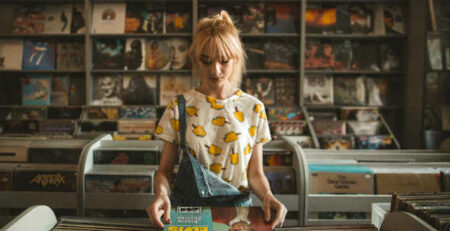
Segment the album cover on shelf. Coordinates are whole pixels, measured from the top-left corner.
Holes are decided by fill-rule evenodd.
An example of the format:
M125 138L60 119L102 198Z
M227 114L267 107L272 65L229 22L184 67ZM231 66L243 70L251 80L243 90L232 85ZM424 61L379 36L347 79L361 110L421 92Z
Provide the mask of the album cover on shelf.
M385 19L384 8L385 4L383 3L375 3L372 8L373 10L373 27L374 27L373 31L375 35L385 35L386 33L386 25Z
M70 33L72 17L73 4L47 4L46 7L46 17L44 33L66 34Z
M450 8L446 1L444 0L433 0L433 4L434 6L433 8L435 12L435 19L438 32L439 31L450 31L450 27L448 24L450 21Z
M125 70L145 70L145 61L144 63L145 53L146 49L145 48L146 42L145 44L145 39L139 38L130 38L126 40L124 62L124 66Z
M281 42L270 41L266 41L263 46L264 50L265 57L264 62L264 67L267 69L291 70L297 68L297 51L296 47L295 42L286 40Z
M392 88L391 88L387 79L383 78L366 78L366 85L367 105L372 106L381 106L386 105L390 102L389 92L391 92Z
M312 140L310 136L299 136L297 139L297 144L301 146L303 148L314 148L314 146Z
M72 105L84 105L86 101L85 94L85 90L86 88L85 83L85 79L80 77L73 77L71 78L70 79L69 98L69 104Z
M2 69L21 70L22 66L23 43L23 39L1 39L0 42L0 69Z
M22 79L22 104L25 105L37 105L35 106L49 105L51 97L51 77L47 75L43 74L36 74L27 76Z
M441 107L441 124L442 130L449 131L450 131L450 107Z
M24 40L24 44L22 62L22 70L51 70L55 69L55 52L56 50L55 43L51 41L47 42L48 41Z
M141 28L143 33L159 34L166 33L166 24L165 19L166 21L165 7L160 4L147 4L143 13L143 22Z
M295 180L294 171L292 168L280 167L282 168L272 169L264 171L267 178L269 182L271 189L271 191L275 194L295 194L296 192L296 185Z
M40 134L51 135L56 135L61 134L72 135L74 132L76 128L76 121L72 120L43 120L45 121L40 121L40 129L39 127Z
M94 98L91 104L94 105L105 105L116 106L124 104L121 98L120 98L122 82L122 75L108 74L110 75L104 75L94 76L93 82Z
M300 107L289 107L269 106L271 107L267 107L267 115L269 120L305 120L305 117Z
M343 135L347 134L345 121L321 120L323 119L314 119L314 121L312 121L312 125L317 135Z
M270 121L269 125L273 139L279 139L281 135L282 136L297 136L302 135L305 133L306 121L291 121L287 120L285 121Z
M443 56L445 61L444 62L445 70L450 70L450 38L442 38L443 44L443 51L442 49Z
M366 94L364 77L338 77L340 78L335 78L334 83L334 103L337 105L365 105L366 99Z
M150 104L155 105L157 102L157 91L156 87L157 77L153 75L135 74L128 74L123 76L121 97L125 105L146 105Z
M160 99L159 105L168 105L169 103L176 95L181 94L187 91L192 88L191 78L189 76L175 75L162 75L160 79L159 94L159 101Z
M352 44L352 70L375 71L380 71L380 64L379 66L380 58L380 48L377 42L367 41L354 41ZM387 71L389 70L384 70Z
M89 133L108 132L112 132L117 130L117 121L101 121L97 120L93 121L92 120L90 121L81 121L80 124L81 129L79 130L83 133Z
M120 119L119 118L119 112L120 108L118 107L88 107L84 110L86 110L86 115L87 115L86 119L92 120L93 119L114 120Z
M393 139L391 136L387 135L376 135L374 136L356 136L355 139L355 148L358 149L376 149L374 150L381 149L391 149L395 148Z
M45 6L41 5L42 6L32 5L26 6L16 6L14 11L12 20L11 25L12 33L23 34L34 34L43 33L45 29L46 14L45 10Z
M78 120L80 117L82 110L82 108L80 107L49 107L47 110L47 119L65 119Z
M263 160L264 166L292 166L293 161L292 158L292 151L264 151L263 156Z
M72 34L82 34L86 32L86 19L84 7L84 4L79 4L75 3L74 5L73 3L72 14L71 28L70 30Z
M118 127L117 132L121 134L152 134L155 130L156 124L156 120L143 119L137 120L131 119L133 120L127 119L129 120L122 119L118 121Z
M251 70L252 69L262 69L264 68L265 56L265 50L261 41L255 40L251 40L253 41L245 41L245 49L247 56L247 60L246 64L247 69Z
M352 32L351 23L351 16L349 6L350 8L350 4L342 3L340 3L336 5L336 33L343 34L349 34Z
M55 163L78 164L79 157L83 149L77 148L28 148L29 163L47 163L51 164Z
M15 190L20 191L35 191L58 192L76 192L76 165L61 164L56 167L54 165L30 164L25 165L21 165L16 168L14 179L14 186Z
M303 93L305 104L322 105L329 105L333 104L334 100L333 77L326 75L309 75L305 77L304 85L303 89Z
M169 42L172 54L170 62L170 69L172 70L191 69L191 65L190 61L188 57L188 51L190 46L190 42L189 39L185 38L178 38L174 37L169 39Z
M136 3L128 3L126 7L125 22L125 30L124 28L125 33L141 33L145 31L143 31L144 21L148 18L145 18L146 14L146 4Z
M305 16L306 26L306 33L320 33L324 34L331 33L335 33L336 29L337 19L337 12L336 8L329 8L331 7L324 8L321 4L316 7L312 6L308 6L306 10Z
M166 32L169 33L188 33L192 32L192 26L191 5L173 4L168 7L166 11L165 18Z
M45 109L44 107L40 108L35 108L19 107L15 107L11 109L10 117L6 119L21 120L42 120L46 118Z
M331 150L349 150L353 148L353 137L349 136L322 136L324 137L319 137L319 142L320 146L322 149Z
M93 44L94 42L93 55L93 65L95 69L124 69L124 40L122 39L98 38L100 39L94 39Z
M86 185L86 193L152 193L152 184L153 184L151 175L138 175L134 176L128 175L94 175L88 174L85 179Z
M427 38L427 48L428 52L429 64L432 70L443 70L443 62L442 53L441 38L436 37L438 38Z
M333 46L334 52L333 50L334 58L334 64L333 66L334 70L342 71L349 70L350 68L351 63L353 59L352 56L353 56L352 45L350 41L351 40L346 39L344 40L337 40L333 42Z
M352 4L349 6L350 18L350 25L352 33L360 33L367 34L373 31L373 13L370 7L365 5L366 4Z
M145 65L148 70L168 70L170 67L170 60L172 56L172 52L170 47L169 40L165 39L159 39L155 40L151 39L152 40L147 40L146 44L145 57Z
M380 45L381 53L381 69L384 71L402 71L403 67L403 63L402 62L403 58L403 54L404 44L397 42L392 42L388 43L383 43Z
M257 34L264 33L265 31L265 26L264 3L260 2L251 2L253 3L248 2L248 3L243 4L242 11L242 18L240 26L241 33L248 33Z
M298 22L298 18L297 5L286 3L266 3L265 16L265 27L266 33L298 33L298 27L296 22Z
M69 105L69 96L70 80L70 76L66 75L64 76L54 75L51 79L51 105L65 106Z
M94 150L94 164L105 164L134 165L158 165L159 161L160 151L156 149L152 150L150 149L148 150L137 150L139 151L131 150Z
M348 129L348 134L359 135L378 135L382 132L381 131L383 125L381 121L347 121Z
M363 122L366 121L376 121L380 119L380 114L379 109L375 108L349 108L343 107L341 113L341 118L346 121L349 120L354 120Z
M254 78L246 78L245 81L245 88L247 93L256 97L260 100L266 105L272 105L276 103L275 100L275 89L274 91L275 86L274 79L266 77L258 77Z
M291 77L278 77L278 75L275 79L275 87L276 85L275 91L277 106L292 107L294 107L298 105L298 99L297 101L298 96L297 87L298 89L297 79L299 78Z
M56 55L57 53L56 64L56 69L61 70L84 70L85 64L85 46L83 42L71 41L61 41L57 43L57 50Z
M121 110L120 111L120 118L123 119L157 119L157 108L154 106L122 106Z
M386 33L403 34L405 34L405 15L401 5L397 4L384 4L384 17L385 27Z
M306 41L305 58L305 69L330 69L334 68L335 58L333 47L333 42L330 40L314 40L310 39Z
M124 33L125 25L126 3L94 3L92 10L92 33L97 34L120 34Z

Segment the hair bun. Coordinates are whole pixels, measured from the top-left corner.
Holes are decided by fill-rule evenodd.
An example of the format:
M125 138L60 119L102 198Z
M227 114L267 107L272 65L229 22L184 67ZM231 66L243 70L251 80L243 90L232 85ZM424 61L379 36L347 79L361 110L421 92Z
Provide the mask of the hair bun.
M221 19L234 26L234 24L230 16L225 10L221 10L221 11L218 15L220 18Z

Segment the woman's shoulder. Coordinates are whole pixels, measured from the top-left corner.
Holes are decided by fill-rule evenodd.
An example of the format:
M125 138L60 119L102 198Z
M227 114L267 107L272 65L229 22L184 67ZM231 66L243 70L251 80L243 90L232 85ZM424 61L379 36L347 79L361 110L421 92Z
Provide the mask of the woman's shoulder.
M243 91L242 90L241 99L240 101L245 104L250 104L254 105L259 104L262 106L264 106L264 103L256 97Z

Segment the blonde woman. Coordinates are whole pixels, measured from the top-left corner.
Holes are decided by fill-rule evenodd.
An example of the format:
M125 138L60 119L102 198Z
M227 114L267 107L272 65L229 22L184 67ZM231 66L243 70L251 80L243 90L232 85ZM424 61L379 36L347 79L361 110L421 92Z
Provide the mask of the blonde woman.
M193 43L189 50L189 56L193 65L193 73L201 83L199 87L189 90L183 94L186 104L187 121L186 142L191 155L195 157L199 163L242 192L251 190L262 202L266 221L271 220L272 227L282 226L287 212L286 207L275 198L271 192L269 183L264 174L262 156L263 144L271 140L264 104L256 98L243 92L239 88L245 68L245 55L242 43L239 38L239 33L227 12L223 11L218 14L201 20L195 32ZM180 141L177 101L174 99L168 106L156 130L156 135L165 141L159 169L155 178L155 201L146 209L152 223L161 228L165 225L160 221L161 216L166 223L170 223L170 212L171 202L169 198L170 191L169 187ZM242 201L240 205L245 206L252 205L249 197L247 201Z

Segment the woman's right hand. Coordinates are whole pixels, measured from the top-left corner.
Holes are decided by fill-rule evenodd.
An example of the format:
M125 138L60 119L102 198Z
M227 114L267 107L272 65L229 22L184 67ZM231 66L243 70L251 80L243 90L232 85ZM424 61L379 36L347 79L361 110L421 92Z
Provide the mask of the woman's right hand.
M160 228L164 228L164 224L161 221L161 217L164 216L164 219L165 223L169 224L171 223L170 216L170 211L171 205L169 197L166 195L160 195L155 198L155 199L152 204L148 206L146 210L152 224L152 225L156 226Z

